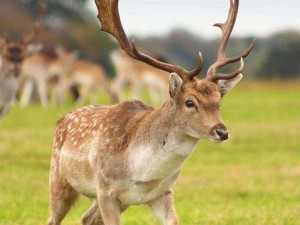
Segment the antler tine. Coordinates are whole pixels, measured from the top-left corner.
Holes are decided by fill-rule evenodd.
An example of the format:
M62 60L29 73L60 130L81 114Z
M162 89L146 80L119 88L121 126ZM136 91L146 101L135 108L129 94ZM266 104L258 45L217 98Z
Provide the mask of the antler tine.
M131 57L135 59L143 62L157 68L171 73L176 72L182 79L186 80L190 80L194 77L199 74L202 67L202 57L200 57L199 63L198 67L194 70L189 72L178 66L166 63L159 61L148 55L144 53L137 50L134 40L133 40L131 46L123 28L120 18L119 14L118 5L119 0L95 0L98 10L98 18L101 24L101 30L105 31L115 37L120 44L122 49Z
M191 80L201 72L203 65L203 57L201 52L199 51L198 55L199 59L198 65L197 68L187 73L187 75L189 79L190 80Z
M174 72L181 76L181 78L187 81L187 80L191 80L200 73L203 63L202 55L199 51L199 60L198 67L192 71L187 71L182 68L178 66L162 62L157 60L152 57L141 52L137 50L134 39L132 42L132 49L134 53L138 60L142 61L155 67L171 73Z
M230 74L216 74L217 70L223 67L228 64L236 62L243 58L247 57L252 50L254 46L255 42L255 38L253 41L250 46L245 52L238 56L230 58L227 58L225 54L225 50L229 40L231 34L234 27L238 12L239 2L239 0L235 0L233 3L233 0L230 0L230 8L229 12L228 17L225 23L218 23L214 25L220 28L222 32L222 40L218 50L218 56L217 60L214 64L209 67L207 74L207 79L211 81L215 81L219 79L231 79L235 77L234 74L238 75L238 74L243 71L237 71Z
M46 8L47 8L46 4L40 3L39 4L39 18L34 24L33 30L30 34L26 35L23 35L22 39L21 41L26 44L27 44L33 40L38 34L40 27L41 29L43 19L45 14Z
M212 82L216 82L221 79L225 80L229 80L232 79L237 76L242 72L244 68L244 64L243 57L240 57L240 66L237 70L232 73L228 74L214 74L209 77L208 80Z

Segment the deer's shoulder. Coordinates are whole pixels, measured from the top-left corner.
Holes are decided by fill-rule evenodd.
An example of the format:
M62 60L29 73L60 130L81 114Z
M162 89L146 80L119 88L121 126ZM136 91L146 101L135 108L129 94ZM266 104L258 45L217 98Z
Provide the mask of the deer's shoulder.
M114 139L127 140L127 142L143 117L155 109L138 100L134 100L132 101L126 101L119 104L109 106L97 105L92 105L83 107L72 111L67 114L57 122L57 128L56 135L62 144L67 137L71 138L75 143L83 141L91 137L100 136L105 139Z

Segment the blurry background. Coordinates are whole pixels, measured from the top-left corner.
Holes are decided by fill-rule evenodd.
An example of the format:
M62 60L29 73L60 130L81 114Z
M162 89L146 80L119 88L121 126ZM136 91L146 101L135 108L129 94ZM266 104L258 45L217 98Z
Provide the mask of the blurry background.
M198 49L203 53L205 70L215 59L221 33L219 29L212 26L215 22L223 22L227 15L229 4L226 0L207 0L203 1L189 0L185 1L175 0L170 1L154 0L129 0L120 2L120 12L124 28L129 35L135 38L139 48L164 57L169 61L189 69L193 68L196 64ZM240 3L239 16L232 36L231 43L227 50L228 55L240 53L242 48L246 48L254 36L258 40L255 49L246 60L245 74L250 78L266 79L275 78L298 78L300 74L300 65L298 57L300 53L300 15L298 11L300 3L291 0L285 1L263 1L255 2L251 0L245 0ZM53 1L47 0L48 8L45 20L45 26L39 37L38 41L43 43L46 48L51 49L57 44L61 44L69 50L80 50L80 56L102 64L109 73L110 77L114 75L114 70L108 58L108 53L118 46L113 39L99 29L99 23L96 19L96 8L93 0L57 0ZM32 17L37 15L37 0L1 0L0 15L1 15L0 26L1 34L6 33L13 37L31 28Z
M175 192L176 208L182 225L300 225L300 60L300 2L291 0L267 0L261 1L241 0L237 22L227 50L229 56L239 54L246 49L255 36L257 40L254 50L245 60L244 80L223 100L222 115L231 135L230 140L219 145L205 141L201 141L190 158L183 167ZM56 121L69 111L79 106L72 104L57 105L51 104L44 108L39 104L31 104L25 108L16 104L5 117L0 118L0 225L34 225L45 224L49 215L48 184L50 157ZM228 14L229 0L120 0L120 12L124 27L128 34L136 39L138 48L160 56L175 64L190 69L195 67L199 49L203 53L204 61L203 77L208 66L215 61L220 38L220 30L211 26L217 22L223 22ZM102 65L111 79L117 74L110 57L111 50L118 48L118 44L108 35L100 31L94 1L90 0L47 0L48 8L46 12L45 23L36 42L43 43L45 52L52 54L57 43L63 46L69 51L78 50L80 58ZM25 32L31 32L33 19L38 17L37 0L0 0L0 35L6 34L10 39L17 39ZM155 225L160 224L146 207L131 207L122 218L123 224L142 225ZM91 200L83 198L67 217L63 224L71 225L80 224L80 218L91 205ZM97 104L110 104L106 94L97 94ZM150 103L149 96L143 94L142 99ZM151 104L157 108L160 104Z

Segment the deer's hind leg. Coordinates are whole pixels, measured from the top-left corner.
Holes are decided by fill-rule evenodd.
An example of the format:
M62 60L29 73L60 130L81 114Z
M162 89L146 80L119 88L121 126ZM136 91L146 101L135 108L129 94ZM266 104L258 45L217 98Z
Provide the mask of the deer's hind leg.
M92 206L84 215L82 218L82 224L85 225L104 225L104 223L99 206L98 202L96 201ZM129 206L123 206L120 208L121 212L121 213L125 211L128 207Z
M104 223L101 214L100 209L98 205L97 200L87 212L86 212L82 218L82 224L85 225L104 225Z
M65 216L69 211L72 206L76 201L79 195L77 191L72 187L71 187L65 179L61 177L54 164L51 169L50 176L50 212L51 216L48 220L47 225L60 225Z

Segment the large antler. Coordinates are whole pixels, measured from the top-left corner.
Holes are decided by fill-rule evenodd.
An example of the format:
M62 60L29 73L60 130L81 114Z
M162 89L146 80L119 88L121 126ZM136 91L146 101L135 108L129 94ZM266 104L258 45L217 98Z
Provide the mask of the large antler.
M214 64L209 67L207 74L207 79L213 82L215 82L220 79L231 79L239 75L242 71L244 66L243 59L243 58L247 57L253 48L255 43L255 38L248 49L242 54L238 56L230 58L227 58L225 54L225 49L226 47L235 23L237 16L239 4L239 0L235 0L233 4L233 0L230 0L230 8L227 20L224 24L218 23L213 26L215 26L219 27L222 31L222 40L218 50L218 56L217 60ZM225 65L239 61L240 59L241 64L238 70L230 74L217 74L216 71L224 67Z
M122 26L119 14L118 5L119 0L95 0L98 10L98 18L102 26L100 29L110 34L116 38L120 44L122 48L127 54L133 58L143 62L157 68L171 73L176 72L182 79L186 80L190 80L199 74L202 68L203 62L202 56L199 51L199 63L197 68L191 71L187 71L180 67L175 65L165 63L157 60L150 56L138 51L133 40L131 46Z
M42 25L42 23L45 13L47 7L46 4L39 3L39 16L38 20L34 23L34 25L33 29L31 33L26 35L23 35L21 42L25 44L27 44L29 43L37 36L40 29Z

